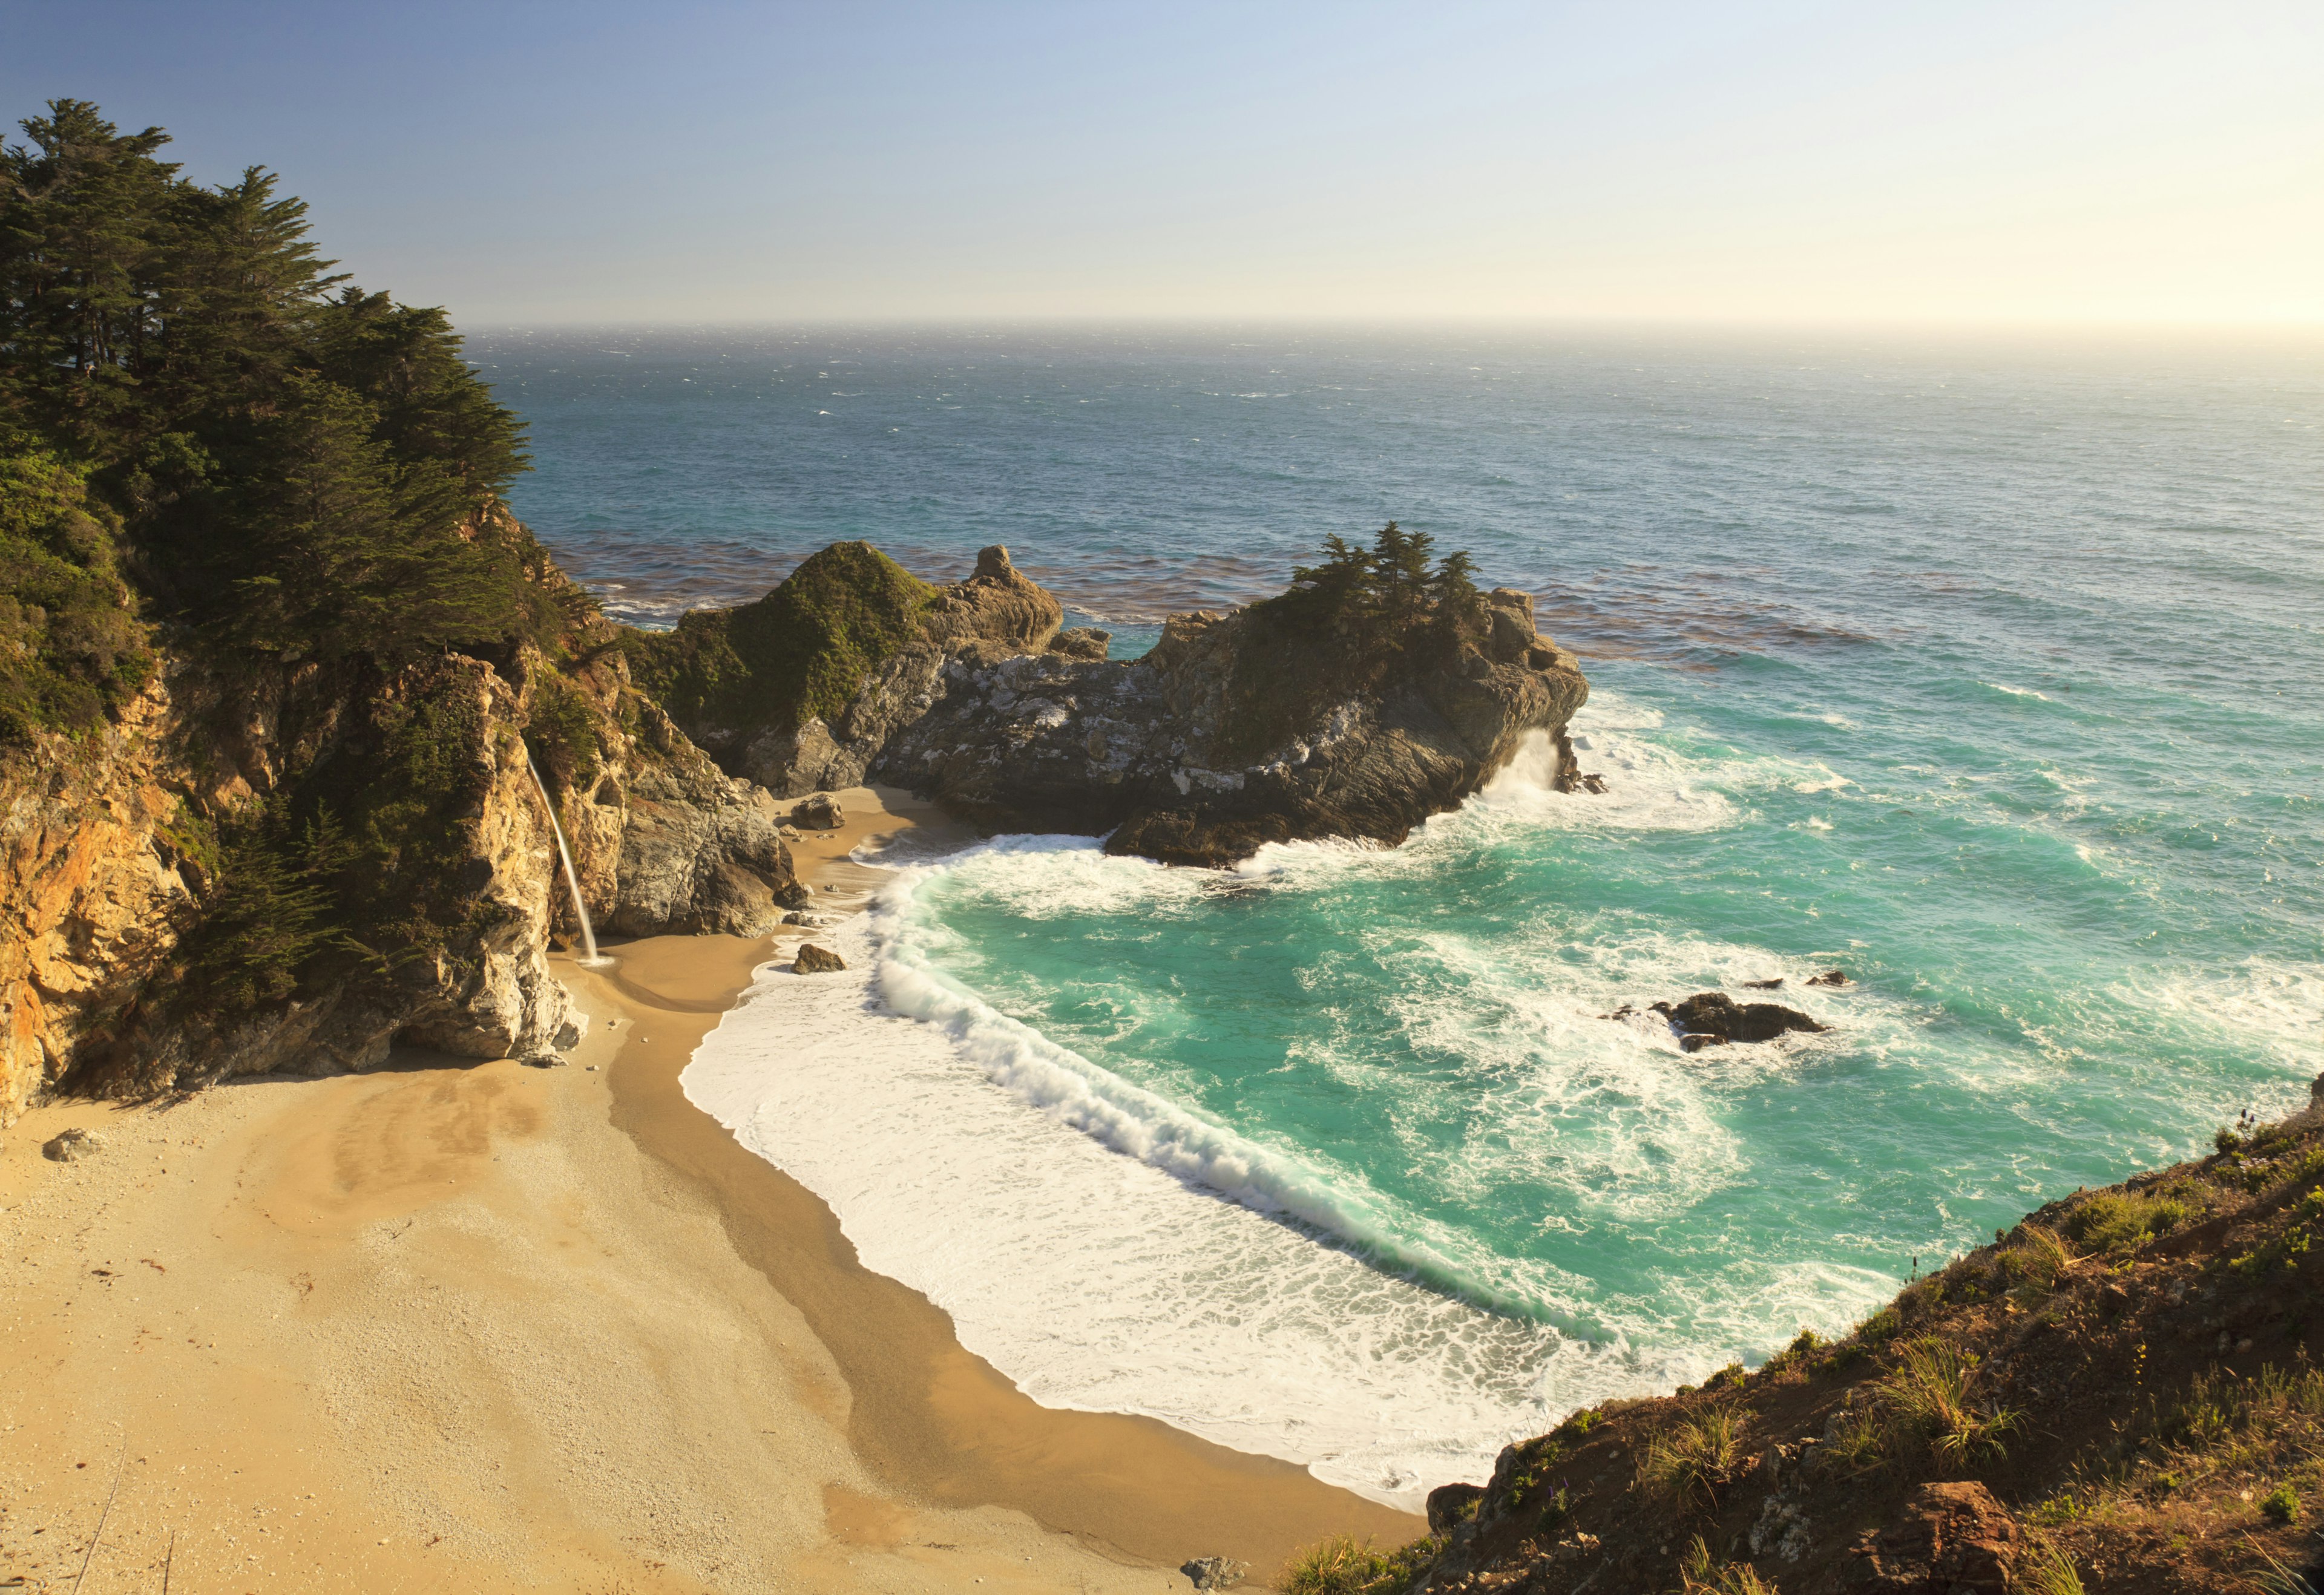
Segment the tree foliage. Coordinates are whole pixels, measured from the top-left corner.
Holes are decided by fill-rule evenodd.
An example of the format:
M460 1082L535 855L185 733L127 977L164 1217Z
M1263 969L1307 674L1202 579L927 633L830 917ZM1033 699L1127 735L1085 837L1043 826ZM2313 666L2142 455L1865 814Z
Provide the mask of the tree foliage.
M358 963L381 973L456 945L480 908L459 829L482 801L474 666L430 657L463 651L503 663L521 639L556 653L586 604L498 500L526 462L521 425L475 374L445 314L353 286L309 238L307 207L260 167L211 188L184 179L160 128L124 133L86 100L58 99L22 123L23 143L0 146L0 750L102 725L152 677L161 637L233 687L290 663L323 662L338 703L261 799L211 807L189 800L164 827L199 881L200 908L153 1000L192 1003L214 1023L282 1000L320 968Z
M1484 604L1474 584L1474 562L1465 551L1454 551L1430 564L1435 545L1430 534L1406 530L1391 520L1367 549L1335 534L1325 538L1321 563L1295 568L1292 588L1266 605L1280 622L1307 632L1337 639L1364 652L1408 652L1420 647L1447 653L1483 625Z
M123 134L88 101L59 99L21 124L27 142L0 149L0 482L61 469L82 484L78 513L108 524L145 618L173 625L226 657L369 657L389 663L431 650L553 633L558 618L527 579L521 537L479 535L479 513L526 465L521 424L474 374L442 309L406 307L349 285L309 238L306 207L259 167L213 189L189 182L157 153L169 141L161 128ZM23 654L21 613L65 577L17 558L8 567L16 612L0 611ZM87 698L42 687L14 692L39 724L73 724ZM88 645L63 678L83 679L127 656L107 642Z
M133 696L152 672L155 661L116 568L113 530L100 505L92 512L83 475L47 453L0 457L0 742L20 739L46 725L77 732L93 726Z

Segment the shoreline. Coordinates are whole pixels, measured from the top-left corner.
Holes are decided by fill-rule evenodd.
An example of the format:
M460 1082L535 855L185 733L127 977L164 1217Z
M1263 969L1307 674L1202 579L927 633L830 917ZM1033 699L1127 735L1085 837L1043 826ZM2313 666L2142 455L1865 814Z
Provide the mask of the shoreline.
M667 936L618 946L610 970L558 969L599 1021L563 1069L404 1054L373 1074L241 1079L171 1102L52 1101L0 1135L0 1316L12 1354L0 1361L0 1565L40 1586L111 1591L185 1590L1149 1590L1186 1587L1178 1563L1211 1554L1248 1561L1262 1583L1291 1547L1342 1530L1400 1542L1420 1523L1319 1482L1295 1465L1226 1451L1149 1419L1043 1409L955 1342L946 1315L906 1286L862 1268L828 1208L686 1101L677 1077L775 940ZM881 877L844 856L875 825L901 830L914 816L858 806L840 836L811 833L796 847L802 879L861 891ZM95 1130L104 1145L75 1163L45 1159L42 1144L72 1127Z
M849 1438L872 1470L910 1496L956 1506L1002 1505L1024 1511L1048 1528L1169 1569L1194 1556L1221 1554L1249 1563L1261 1581L1302 1544L1342 1531L1397 1543L1425 1532L1425 1521L1315 1480L1302 1465L1223 1448L1151 1417L1043 1407L955 1340L949 1315L916 1290L864 1268L824 1200L752 1151L686 1096L678 1079L694 1051L772 956L778 938L660 937L609 949L629 963L564 975L570 984L608 987L602 1000L621 1006L633 1035L642 1020L678 1043L627 1041L613 1074L613 1121L642 1148L700 1187L719 1209L736 1252L776 1283L839 1363L853 1394ZM837 794L849 823L840 833L814 833L816 852L793 844L801 880L818 889L835 884L851 896L874 887L886 872L849 860L853 847L912 828L963 828L899 792L858 788Z

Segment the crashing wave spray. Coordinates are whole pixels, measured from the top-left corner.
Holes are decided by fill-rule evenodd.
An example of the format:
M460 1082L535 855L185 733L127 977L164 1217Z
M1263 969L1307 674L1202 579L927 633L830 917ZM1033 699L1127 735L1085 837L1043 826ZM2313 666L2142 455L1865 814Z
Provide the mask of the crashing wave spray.
M600 955L594 936L594 930L577 881L577 877L555 807L528 750L527 759L528 768L547 808L573 904L584 938L586 953L580 963L583 967L604 967L614 961Z

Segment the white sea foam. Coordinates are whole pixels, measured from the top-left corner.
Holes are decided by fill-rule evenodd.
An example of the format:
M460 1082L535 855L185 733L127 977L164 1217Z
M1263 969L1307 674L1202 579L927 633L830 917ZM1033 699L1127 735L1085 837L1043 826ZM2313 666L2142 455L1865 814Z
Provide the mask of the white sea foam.
M952 1314L960 1340L1047 1406L1149 1414L1228 1445L1306 1463L1321 1477L1405 1507L1451 1477L1480 1477L1502 1443L1541 1427L1566 1407L1659 1377L1618 1346L1587 1346L1536 1322L1490 1314L1370 1266L1287 1225L1112 1149L1062 1115L1028 1112L1013 1091L993 1089L991 1049L1025 1039L982 1035L982 1062L947 1028L887 1014L871 987L879 956L861 918L832 938L857 968L811 981L768 973L705 1043L683 1077L688 1097L830 1203L866 1265L919 1289ZM1103 1094L1038 1076L1057 1059L1000 1065L1120 1135L1143 1136ZM1185 1152L1215 1173L1231 1152L1219 1143Z
M1500 811L1528 825L1585 829L1700 831L1721 828L1736 819L1736 806L1728 795L1711 783L1711 769L1689 760L1660 742L1637 734L1662 726L1660 712L1637 708L1609 694L1600 694L1577 715L1569 729L1582 769L1607 777L1604 794L1561 794L1553 788L1556 755L1554 743L1543 733L1527 733L1512 761L1489 781L1471 807Z
M2255 1041L2293 1083L2303 1083L2324 1070L2324 968L2254 957L2225 969L2161 969L2121 982L2109 993L2128 1006L2155 1014L2175 1027L2247 1046ZM2279 1102L2267 1104L2278 1111L2290 1104Z

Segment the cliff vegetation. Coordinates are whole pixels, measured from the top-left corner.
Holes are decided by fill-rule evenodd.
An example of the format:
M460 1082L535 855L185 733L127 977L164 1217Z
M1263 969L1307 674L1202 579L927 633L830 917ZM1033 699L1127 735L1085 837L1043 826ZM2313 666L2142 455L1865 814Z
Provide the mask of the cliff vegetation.
M2311 1594L2324 1574L2315 1528L2324 1507L2324 1371L2316 1365L2324 1305L2324 1108L2278 1123L2222 1129L2211 1156L2053 1202L1981 1247L1919 1278L1837 1342L1806 1332L1754 1369L1737 1364L1670 1397L1603 1404L1505 1451L1490 1480L1434 1491L1429 1537L1392 1554L1337 1543L1315 1547L1279 1583L1314 1595L1523 1591L1546 1595L1837 1595L1843 1591L2072 1595Z
M937 592L864 541L837 543L807 558L764 597L736 608L689 611L673 632L658 633L623 627L621 639L635 679L684 724L704 727L706 745L764 731L795 732L810 718L836 719L874 669L923 636L922 619Z

